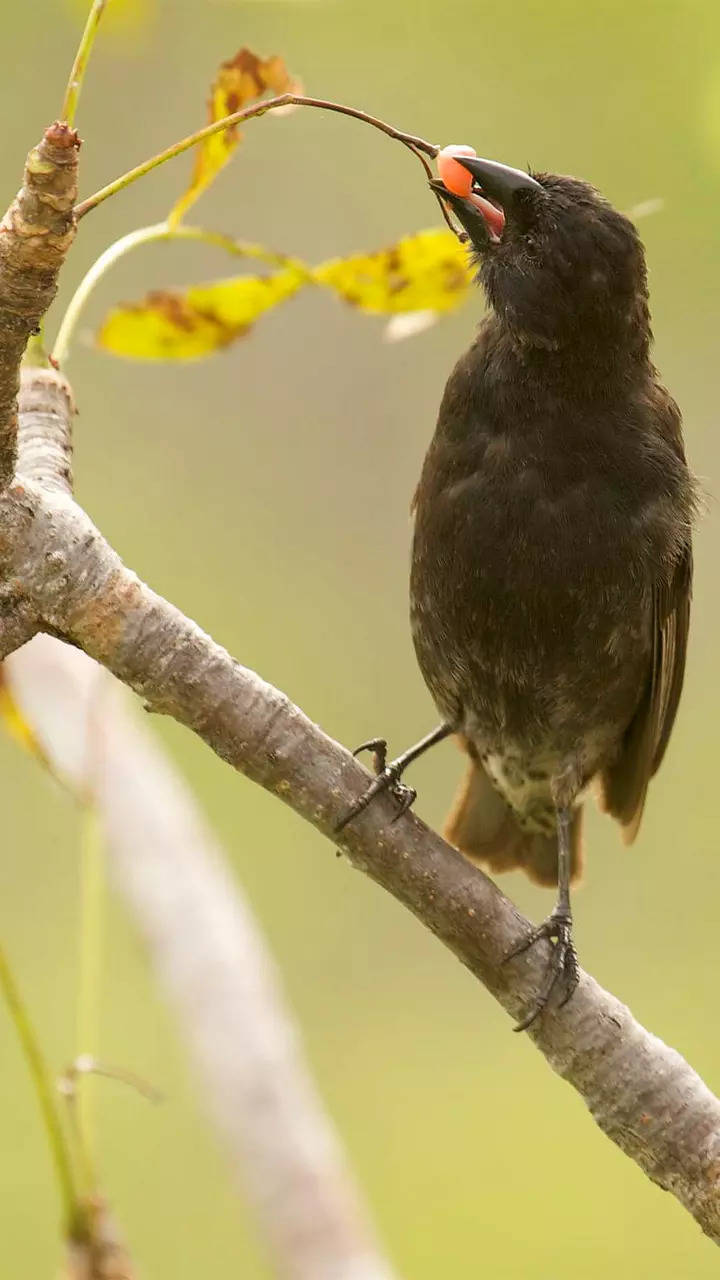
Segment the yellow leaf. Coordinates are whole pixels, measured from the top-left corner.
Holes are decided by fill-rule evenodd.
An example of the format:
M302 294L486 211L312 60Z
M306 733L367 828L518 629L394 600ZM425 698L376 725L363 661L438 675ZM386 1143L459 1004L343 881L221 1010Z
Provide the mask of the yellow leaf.
M329 261L313 269L312 276L316 283L332 288L347 302L365 311L376 313L404 313L418 311L447 312L459 306L465 299L473 278L467 250L448 229L429 229L404 238L389 248L365 255Z
M189 360L201 358L228 345L245 334L259 315L292 295L308 278L307 269L298 264L264 277L235 277L190 287L186 290L150 292L141 303L118 306L108 314L97 337L97 344L116 355L145 360Z
M290 75L282 59L278 55L263 59L244 47L232 59L221 64L211 89L208 105L210 124L240 110L270 90L274 96L288 92L300 92L301 86ZM177 225L188 209L211 183L230 158L242 137L235 125L231 127L208 138L196 148L194 167L189 187L176 203L168 218L170 225Z
M329 261L312 268L300 261L255 245L235 246L235 251L284 267L269 276L236 277L176 290L150 292L142 302L119 305L108 314L97 336L98 345L118 356L152 360L196 360L224 347L244 335L262 313L294 294L303 284L314 283L333 290L358 309L395 317L386 332L389 341L408 337L428 327L441 314L455 309L466 300L473 276L466 250L449 231L437 228L416 233L379 252Z
M48 758L33 729L24 716L18 704L12 694L5 678L0 676L0 719L10 737L45 766L50 769Z

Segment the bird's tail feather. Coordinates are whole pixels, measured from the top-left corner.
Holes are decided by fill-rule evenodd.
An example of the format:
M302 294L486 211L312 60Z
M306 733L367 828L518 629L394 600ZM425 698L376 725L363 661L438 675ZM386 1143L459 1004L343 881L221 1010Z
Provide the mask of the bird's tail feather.
M444 830L445 838L473 862L486 866L495 873L521 867L536 883L555 886L558 874L556 837L522 830L512 810L494 788L482 767L471 761L456 796ZM578 879L582 868L581 809L577 808L573 814L571 827L572 879Z

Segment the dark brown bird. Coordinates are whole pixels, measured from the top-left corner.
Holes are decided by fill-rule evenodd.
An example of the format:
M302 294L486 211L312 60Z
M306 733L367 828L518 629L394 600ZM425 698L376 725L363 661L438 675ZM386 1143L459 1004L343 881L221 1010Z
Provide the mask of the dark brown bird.
M374 743L381 773L346 822L380 789L392 785L406 804L414 795L397 782L408 762L447 733L457 734L469 757L468 770L449 817L445 835L468 857L497 871L520 866L539 883L559 885L556 908L519 949L545 936L555 942L548 978L519 1030L527 1027L544 1007L557 983L568 1000L578 979L568 885L580 869L582 803L594 781L603 807L619 821L627 844L638 832L649 781L661 763L675 717L684 674L692 575L691 536L696 491L685 461L679 411L653 368L644 252L635 227L592 187L572 177L526 173L477 158L456 157L475 180L468 199L434 185L466 229L490 310L448 381L414 501L415 521L411 578L411 621L419 665L444 721L440 729L385 768L383 743Z

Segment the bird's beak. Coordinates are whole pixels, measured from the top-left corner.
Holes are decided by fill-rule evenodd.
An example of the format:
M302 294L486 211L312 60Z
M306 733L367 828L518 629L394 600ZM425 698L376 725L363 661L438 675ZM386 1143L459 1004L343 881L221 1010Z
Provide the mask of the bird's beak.
M440 180L432 180L429 184L434 193L450 207L462 225L474 246L479 250L484 250L489 246L500 241L505 221L504 213L501 208L485 198L473 192L466 198L452 192Z
M485 159L454 154L453 159L469 172L474 179L473 190L467 199L452 193L440 182L431 182L431 188L449 204L477 248L483 248L501 239L506 217L511 208L516 193L522 189L544 189L529 173Z
M456 155L452 158L470 173L482 194L499 203L503 208L510 203L518 190L525 188L533 188L543 190L539 182L528 173L491 160L460 155Z

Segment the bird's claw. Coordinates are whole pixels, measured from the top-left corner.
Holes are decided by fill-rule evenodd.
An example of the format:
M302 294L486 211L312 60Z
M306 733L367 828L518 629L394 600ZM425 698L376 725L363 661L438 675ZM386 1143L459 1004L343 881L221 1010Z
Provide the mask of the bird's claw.
M564 988L557 1008L563 1007L571 998L579 982L579 966L576 949L572 940L572 920L569 913L556 910L505 957L504 964L523 953L542 938L552 942L551 957L545 981L527 1014L512 1030L518 1032L525 1031L531 1026L547 1006L556 989Z
M364 742L354 749L352 754L355 758L364 751L371 751L373 758L373 769L376 775L380 775L385 768L387 760L387 741L383 738L373 738Z
M379 793L389 791L397 801L398 811L392 821L397 821L413 804L417 796L416 790L399 782L404 767L402 761L394 761L387 765L387 741L381 738L374 738L363 743L353 751L353 756L357 756L360 752L367 750L373 754L373 765L376 775L374 780L336 826L336 831L341 831L362 812Z

